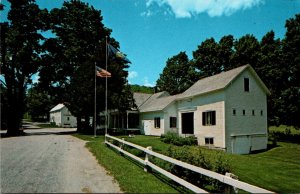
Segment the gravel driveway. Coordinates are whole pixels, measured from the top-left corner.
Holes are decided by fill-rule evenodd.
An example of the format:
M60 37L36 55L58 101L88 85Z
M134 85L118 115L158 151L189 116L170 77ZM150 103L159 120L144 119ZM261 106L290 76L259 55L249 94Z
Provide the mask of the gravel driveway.
M0 192L26 193L57 192L80 193L112 193L121 192L119 187L112 177L108 175L104 168L99 165L94 157L85 147L85 142L68 134L76 129L65 129L43 129L25 130L28 135L19 137L1 138L0 146L1 156L0 160L1 164L0 178L1 178Z

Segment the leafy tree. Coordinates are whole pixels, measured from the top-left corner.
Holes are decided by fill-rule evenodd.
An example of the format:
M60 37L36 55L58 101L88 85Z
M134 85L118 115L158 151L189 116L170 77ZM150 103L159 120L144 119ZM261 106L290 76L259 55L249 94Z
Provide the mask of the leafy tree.
M56 37L48 39L44 45L48 52L43 57L43 66L40 72L40 85L49 91L51 95L54 95L57 101L64 102L71 112L77 119L78 131L89 126L89 118L94 114L94 94L95 72L95 64L102 68L105 68L105 44L107 36L109 43L118 49L120 43L109 37L111 30L105 27L102 22L101 12L88 4L75 0L64 2L62 9L55 8L50 12L51 22L51 28ZM128 99L127 92L123 93L126 82L127 72L125 70L128 66L123 62L119 60L109 60L108 71L112 73L112 77L108 81L108 108L115 108L119 106L119 101L115 101L114 95L121 98ZM97 78L97 111L104 110L105 83L105 79L101 78ZM82 117L86 119L84 125L81 124Z
M300 42L300 14L296 14L294 18L287 20L285 26L287 30L283 42L284 61L287 71L286 75L287 81L287 86L282 93L281 99L285 102L281 108L282 112L281 116L288 125L295 125L296 127L300 127L299 114L300 116L300 106L299 108L300 100L300 46L299 48Z
M194 68L190 65L188 57L185 52L180 52L179 54L172 57L168 59L166 63L166 67L164 69L162 74L160 74L160 78L157 81L157 86L160 91L167 91L172 95L184 92L187 88L188 88L194 83L195 79L195 73Z
M232 56L231 61L232 67L238 67L244 65L249 64L255 69L258 63L258 62L260 55L260 46L258 40L252 35L247 34L234 42L234 49L235 51Z
M136 84L134 85L130 85L131 89L132 92L136 92L145 93L152 94L154 92L154 88L145 86L141 86Z
M11 8L8 14L8 23L0 25L5 27L1 31L1 58L2 56L1 65L1 72L4 76L7 89L7 104L8 108L6 114L8 119L7 124L8 128L7 133L10 135L16 135L20 134L19 126L25 109L25 105L24 101L27 84L31 82L31 76L38 71L40 55L43 51L40 44L44 38L40 33L41 30L45 30L46 25L44 19L47 14L47 10L40 10L38 6L36 5L34 0L7 0L11 3Z
M229 35L222 37L219 42L218 49L218 55L217 55L220 61L221 69L222 71L226 71L232 69L233 67L233 65L231 61L231 58L234 52L233 48L234 42L234 38L232 35Z
M201 44L196 51L193 52L193 63L195 67L200 73L200 77L205 77L214 75L220 73L222 70L222 63L220 60L219 55L219 46L217 42L215 42L214 38L209 38L211 39L207 39L203 42Z
M29 89L27 95L26 99L27 103L27 110L33 121L34 120L38 120L42 117L43 119L46 118L48 122L49 120L49 110L57 104L54 104L52 99L50 95L45 91L39 88L35 85L35 86Z
M256 70L260 77L264 82L271 92L271 96L268 97L268 118L271 125L275 124L279 124L279 118L280 116L278 111L279 107L282 103L282 99L280 98L282 90L284 90L287 86L286 69L284 68L283 57L284 53L282 51L282 44L279 38L275 40L275 34L272 30L263 37L260 43L260 57L256 66Z

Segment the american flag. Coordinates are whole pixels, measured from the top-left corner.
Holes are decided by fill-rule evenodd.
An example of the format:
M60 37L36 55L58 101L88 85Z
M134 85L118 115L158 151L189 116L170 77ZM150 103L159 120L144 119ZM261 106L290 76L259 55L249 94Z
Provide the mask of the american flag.
M111 73L97 66L96 68L97 70L96 71L96 75L100 77L111 77Z

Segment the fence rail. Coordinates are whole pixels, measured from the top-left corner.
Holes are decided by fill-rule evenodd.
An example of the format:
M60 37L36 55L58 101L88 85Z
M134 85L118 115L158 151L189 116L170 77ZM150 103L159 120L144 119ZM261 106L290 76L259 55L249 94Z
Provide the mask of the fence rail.
M175 159L156 152L152 151L151 146L146 148L126 141L106 134L105 143L108 145L116 149L120 152L132 158L145 166L145 172L147 168L151 168L155 170L180 184L193 191L197 193L208 193L208 192L182 179L159 167L149 161L148 158L150 156L154 156L163 160L190 170L217 180L231 186L253 193L274 193L267 190L238 180L234 179L229 176L224 175L195 166ZM123 149L123 145L127 145L135 148L146 153L145 161L142 159L128 152ZM119 147L107 141L107 138L115 140L121 143L121 146Z

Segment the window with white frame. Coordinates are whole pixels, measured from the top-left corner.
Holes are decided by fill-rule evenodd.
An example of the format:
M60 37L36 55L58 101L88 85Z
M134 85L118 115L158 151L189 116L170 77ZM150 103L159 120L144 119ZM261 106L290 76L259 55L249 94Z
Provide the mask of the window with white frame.
M212 137L205 137L205 145L214 145L214 138Z
M202 112L202 125L205 126L216 125L216 111L205 111L207 112Z

